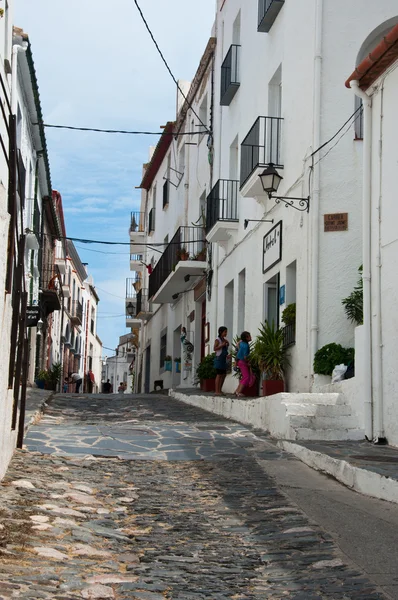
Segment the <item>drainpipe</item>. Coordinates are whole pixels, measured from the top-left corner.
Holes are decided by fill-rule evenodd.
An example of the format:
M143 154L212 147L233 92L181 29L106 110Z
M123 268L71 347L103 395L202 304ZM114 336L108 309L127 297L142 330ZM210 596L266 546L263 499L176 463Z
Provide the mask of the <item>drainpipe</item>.
M363 266L363 301L364 323L364 387L363 391L364 403L365 433L368 440L373 439L372 398L372 350L371 327L371 253L370 249L371 241L371 155L372 133L372 101L368 94L361 90L357 80L351 80L350 86L355 95L362 99L363 103L364 119L363 174L362 207L362 222L363 238L362 242Z
M311 260L311 321L310 368L311 374L313 371L313 364L314 356L318 348L318 332L319 328L318 317L319 308L318 303L319 271L319 227L320 195L320 167L317 163L313 169L313 188L311 202L312 255ZM323 18L323 0L316 0L315 27L314 85L313 112L313 149L319 148L321 144L321 94L322 72L322 40Z
M12 48L12 63L11 86L11 110L12 114L17 115L17 84L18 76L17 78L18 68L18 51L27 52L27 44L21 45L15 44Z

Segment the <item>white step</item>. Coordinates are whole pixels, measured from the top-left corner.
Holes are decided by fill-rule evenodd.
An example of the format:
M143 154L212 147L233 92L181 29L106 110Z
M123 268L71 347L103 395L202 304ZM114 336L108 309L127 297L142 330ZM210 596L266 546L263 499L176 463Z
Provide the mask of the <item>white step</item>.
M331 405L317 404L304 404L290 403L286 405L286 415L321 416L349 416L353 413L350 405L346 404Z
M321 429L355 429L358 425L358 417L353 415L349 416L344 415L340 416L300 416L294 415L289 417L290 421L290 426L294 428L309 428L317 431Z
M297 428L295 431L296 437L290 439L303 440L327 440L331 441L335 440L360 440L364 439L364 431L361 429L324 429L316 430L308 428Z
M337 393L282 393L277 395L280 398L281 402L287 405L292 404L307 404L336 405L342 405L347 404L347 400L343 394Z

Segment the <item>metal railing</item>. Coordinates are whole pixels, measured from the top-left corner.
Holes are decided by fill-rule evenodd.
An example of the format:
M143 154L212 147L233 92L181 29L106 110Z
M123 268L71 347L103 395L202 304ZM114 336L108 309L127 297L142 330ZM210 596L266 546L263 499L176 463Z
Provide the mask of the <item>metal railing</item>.
M284 3L284 0L259 0L258 9L258 31L264 32L268 32L271 28L278 14Z
M79 321L80 321L81 324L83 320L83 306L81 302L79 301L73 301L71 305L71 317Z
M295 344L296 340L295 323L290 323L292 324L287 325L281 329L281 330L283 334L283 347L285 348Z
M139 232L145 232L145 213L143 212L131 212L131 214L130 233Z
M269 117L259 116L241 144L241 159L240 182L241 188L256 168L265 166L272 163L278 168L283 168L282 147L282 132L283 118L279 117Z
M221 66L221 93L220 104L224 106L228 106L232 100L240 84L240 67L239 69L240 50L241 46L232 44Z
M135 262L143 262L143 255L141 254L130 254L130 261Z
M149 298L153 297L180 261L189 259L194 260L200 259L206 248L205 233L202 227L190 227L179 227L172 239L168 244L149 278L149 291L148 289Z
M137 287L139 291L141 280L138 273L133 277L129 278L126 279L126 298L135 298L137 293Z
M152 312L152 308L148 298L148 289L142 289L137 293L136 316L138 317L143 313L147 314Z
M211 191L207 198L206 225L206 232L207 234L218 221L238 221L238 197L239 181L233 180L219 179Z
M164 183L163 188L163 208L165 208L169 203L169 182L167 179Z
M154 207L150 210L149 214L148 225L148 233L150 233L155 231L155 214L156 209Z

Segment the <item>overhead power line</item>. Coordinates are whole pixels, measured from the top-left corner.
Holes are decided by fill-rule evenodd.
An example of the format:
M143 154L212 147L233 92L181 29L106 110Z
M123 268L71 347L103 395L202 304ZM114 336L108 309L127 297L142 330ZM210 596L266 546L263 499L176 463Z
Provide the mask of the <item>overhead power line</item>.
M319 152L326 146L333 141L344 128L358 112L363 110L363 108L361 104L354 112L345 122L333 136L327 141L323 143L320 147L313 151L310 157L314 156ZM350 125L351 127L351 122Z
M163 135L169 135L174 137L181 136L202 135L205 131L183 132L173 133L172 131L167 133L163 131L152 132L150 131L138 131L106 129L85 127L72 126L66 125L60 125L41 123L43 127L48 128L63 129L76 131L93 132L112 134L139 135L152 135L156 136ZM207 127L204 125L206 132L208 131ZM34 123L34 125L38 125L38 123Z
M145 246L151 249L156 249L156 247L162 247L172 245L185 246L191 244L203 243L204 244L208 242L205 240L193 240L181 242L166 242L152 243L146 244L139 242L122 242L99 240L94 240L78 238L67 236L60 236L58 239L62 240L63 239L81 243L90 244L118 245L135 246ZM43 235L48 236L46 237L54 238L54 234L48 234L44 233ZM33 230L27 229L26 232L29 233L35 233Z
M207 125L203 122L199 116L195 111L180 87L177 80L171 70L149 26L147 22L139 5L137 0L134 0L134 2L145 26L158 52L169 73L177 87L177 88L185 100L188 104L190 108L197 118L200 124L205 128L206 132L211 133Z

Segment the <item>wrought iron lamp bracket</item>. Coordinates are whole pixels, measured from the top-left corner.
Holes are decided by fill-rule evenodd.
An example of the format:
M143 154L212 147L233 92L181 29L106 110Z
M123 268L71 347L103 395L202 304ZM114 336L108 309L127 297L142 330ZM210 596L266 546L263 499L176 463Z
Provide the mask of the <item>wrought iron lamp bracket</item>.
M309 213L310 205L310 198L309 196L305 198L299 197L289 197L275 196L269 193L269 198L274 200L277 204L281 203L285 205L285 207L291 207L299 211ZM295 204L297 201L298 205Z

